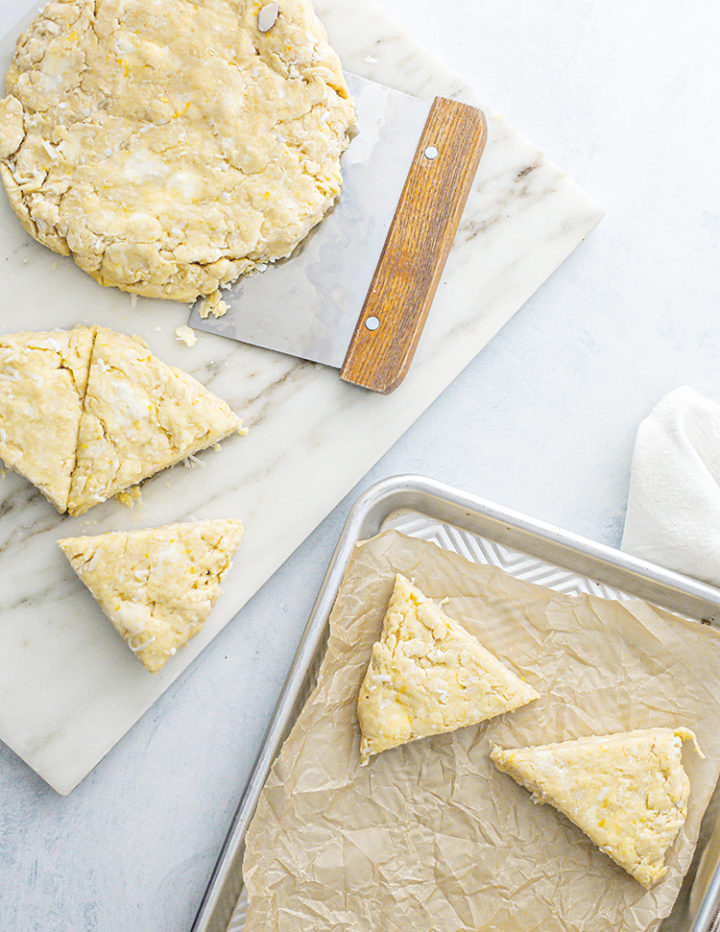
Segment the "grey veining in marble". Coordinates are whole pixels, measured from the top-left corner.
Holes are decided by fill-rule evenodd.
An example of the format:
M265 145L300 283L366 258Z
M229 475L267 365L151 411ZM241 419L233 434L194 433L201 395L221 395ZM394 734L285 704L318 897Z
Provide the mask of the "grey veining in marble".
M140 299L98 286L68 260L54 255L27 238L3 198L0 202L0 278L4 295L0 324L5 332L95 323L142 335L161 358L190 372L231 403L251 429L248 437L226 440L220 452L206 451L195 468L177 467L144 483L141 506L131 511L113 500L75 519L61 518L19 477L8 475L0 487L0 737L61 793L68 793L154 702L334 506L429 405L599 221L600 211L577 187L503 119L488 109L489 142L411 372L402 387L389 398L372 395L341 383L333 370L203 334L192 350L177 343L172 332L186 318L186 307ZM225 593L202 632L158 674L151 677L132 657L68 567L56 546L58 536L155 525L175 520L217 516L242 518L247 533L224 585ZM423 51L372 2L355 5L344 0L323 0L317 7L348 69L425 98L439 93L475 102L474 94L458 77ZM6 62L12 43L3 43L0 56Z

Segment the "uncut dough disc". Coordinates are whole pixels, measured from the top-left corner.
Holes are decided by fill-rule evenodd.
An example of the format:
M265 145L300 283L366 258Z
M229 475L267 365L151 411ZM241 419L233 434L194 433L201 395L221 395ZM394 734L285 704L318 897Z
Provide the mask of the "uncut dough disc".
M0 172L13 208L32 237L59 253L72 255L77 264L100 282L142 295L191 301L268 262L288 255L331 206L341 187L341 155L354 128L354 110L337 57L308 0L281 0L278 20L267 33L257 29L258 0L52 0L19 38L0 104Z

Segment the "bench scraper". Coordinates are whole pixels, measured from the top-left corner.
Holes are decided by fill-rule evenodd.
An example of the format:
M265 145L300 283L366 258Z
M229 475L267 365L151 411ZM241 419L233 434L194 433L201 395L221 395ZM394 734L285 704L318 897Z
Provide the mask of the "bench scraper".
M384 394L393 391L406 375L428 313L486 141L487 127L481 110L446 98L424 101L348 73L346 82L356 103L358 131L343 156L343 189L333 208L287 259L276 261L260 272L241 278L222 293L230 309L223 317L202 319L195 304L188 321L191 327L338 368L341 379Z

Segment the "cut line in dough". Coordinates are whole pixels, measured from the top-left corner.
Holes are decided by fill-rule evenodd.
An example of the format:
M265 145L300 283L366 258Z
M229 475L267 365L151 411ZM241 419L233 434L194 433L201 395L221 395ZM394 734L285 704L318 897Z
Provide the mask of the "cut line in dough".
M102 328L80 327L67 331L29 332L0 337L0 459L35 484L62 514L65 510L75 515L130 488L142 480L199 452L242 428L242 422L223 401L182 370L169 366L152 354L143 340Z

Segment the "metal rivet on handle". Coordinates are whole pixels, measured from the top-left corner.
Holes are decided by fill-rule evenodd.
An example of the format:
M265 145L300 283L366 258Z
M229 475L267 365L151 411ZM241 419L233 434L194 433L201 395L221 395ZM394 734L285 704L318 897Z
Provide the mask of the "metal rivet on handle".
M262 7L257 14L257 26L259 31L263 33L267 32L274 26L279 14L279 4L275 2L271 2Z
M368 330L373 331L377 330L379 326L379 320L376 316L371 316L366 320L365 325Z
M438 157L439 153L438 149L434 146L430 146L425 149L424 154L427 159L432 160Z

